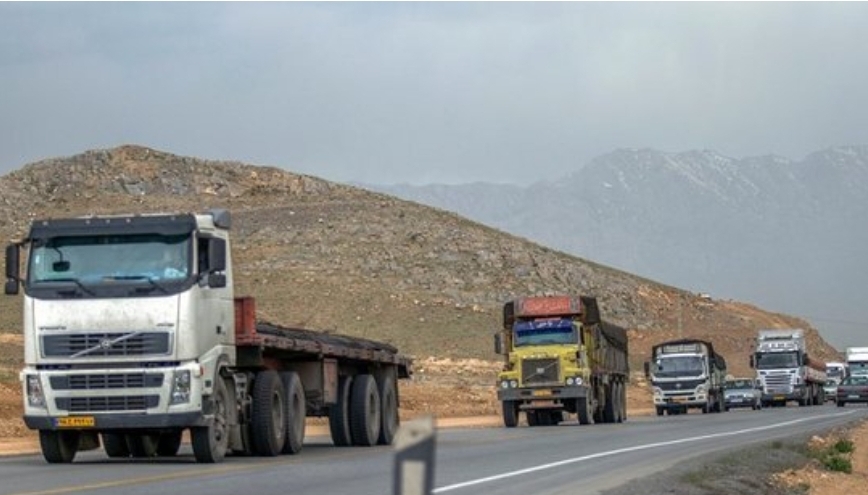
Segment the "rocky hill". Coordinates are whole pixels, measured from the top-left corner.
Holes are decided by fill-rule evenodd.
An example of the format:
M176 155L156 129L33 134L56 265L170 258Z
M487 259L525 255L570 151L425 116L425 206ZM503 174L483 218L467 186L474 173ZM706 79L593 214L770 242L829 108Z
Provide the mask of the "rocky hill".
M33 218L109 213L157 211L202 211L213 206L232 210L238 293L256 296L262 316L274 322L384 340L415 356L494 359L492 335L499 325L500 305L513 296L525 294L578 293L597 295L605 317L630 329L632 366L639 370L653 343L678 335L710 337L728 358L733 374L747 373L748 352L757 328L806 327L820 358L833 358L834 352L806 322L784 315L765 312L751 305L710 299L547 248L443 211L389 196L268 167L200 160L132 145L33 163L0 178L0 235L7 240L22 236ZM20 327L20 299L12 297L0 298L0 330L14 334Z

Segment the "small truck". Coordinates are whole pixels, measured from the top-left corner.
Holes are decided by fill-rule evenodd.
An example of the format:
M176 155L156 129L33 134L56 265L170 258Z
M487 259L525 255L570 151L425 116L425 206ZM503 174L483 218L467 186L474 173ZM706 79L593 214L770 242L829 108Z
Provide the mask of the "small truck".
M298 453L302 448L306 416L328 417L332 441L337 446L391 444L398 426L398 380L411 375L411 361L389 344L257 321L253 297L235 297L229 233L231 221L229 211L213 210L203 214L184 213L104 216L35 220L26 239L6 246L6 294L15 295L23 287L24 367L20 374L24 395L24 423L38 432L43 456L48 463L71 463L79 450L103 447L110 458L176 456L185 430L189 432L196 461L206 463L220 462L227 453L266 456Z
M503 310L503 327L495 336L495 350L505 358L504 369L498 375L497 396L501 403L504 426L511 428L518 425L520 413L524 412L528 426L556 425L564 419L564 413L576 414L579 423L618 423L626 420L626 388L629 376L627 334L624 328L601 320L596 298L587 296L549 296L545 297L520 297L505 303Z
M699 409L704 413L721 412L724 408L724 385L727 372L725 358L716 352L711 342L697 339L680 339L661 343L652 347L652 361L645 363L645 374L650 379L653 390L653 399L657 416L687 413L690 408Z

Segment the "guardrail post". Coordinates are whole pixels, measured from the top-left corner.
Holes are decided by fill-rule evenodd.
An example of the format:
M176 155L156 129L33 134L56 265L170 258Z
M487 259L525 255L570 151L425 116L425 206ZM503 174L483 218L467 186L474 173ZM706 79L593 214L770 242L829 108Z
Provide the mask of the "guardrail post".
M393 480L393 495L429 495L433 493L436 434L433 416L427 416L406 423L400 427L396 435L395 444L396 449Z

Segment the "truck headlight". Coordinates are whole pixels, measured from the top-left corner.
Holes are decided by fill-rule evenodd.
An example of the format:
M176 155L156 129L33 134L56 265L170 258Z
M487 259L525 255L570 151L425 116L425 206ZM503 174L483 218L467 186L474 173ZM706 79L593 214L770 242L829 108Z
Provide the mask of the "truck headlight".
M511 380L509 383L510 387L513 388L517 388L518 386L518 382L515 380Z
M658 397L663 395L663 392L661 388L657 387L653 387L652 392L653 390L653 395Z
M170 398L170 404L188 403L190 399L191 379L191 374L189 370L175 370Z
M696 389L696 394L705 394L707 390L706 386L704 385L698 385Z
M28 405L32 407L45 408L45 398L43 389L38 375L26 375L26 390Z
M583 381L581 377L569 377L565 380L565 384L568 386L578 386L582 385Z

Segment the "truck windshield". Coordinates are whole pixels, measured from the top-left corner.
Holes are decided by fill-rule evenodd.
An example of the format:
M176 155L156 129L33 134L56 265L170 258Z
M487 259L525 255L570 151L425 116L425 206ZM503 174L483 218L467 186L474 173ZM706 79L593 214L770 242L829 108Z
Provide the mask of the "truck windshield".
M190 273L190 235L171 235L143 234L139 235L113 235L57 237L41 241L35 241L31 250L27 280L30 286L46 282L73 282L85 288L125 280L143 280L147 283L184 280Z
M853 361L849 362L850 374L853 375L868 375L868 362L857 362Z
M799 361L797 353L793 352L780 352L776 353L760 353L756 354L756 369L794 368L799 366Z
M521 346L563 344L575 344L577 341L577 334L571 321L567 319L561 319L557 320L525 321L516 322L514 326L515 338L515 347Z
M656 365L655 375L659 377L694 377L704 375L703 362L702 356L669 356L658 358Z

